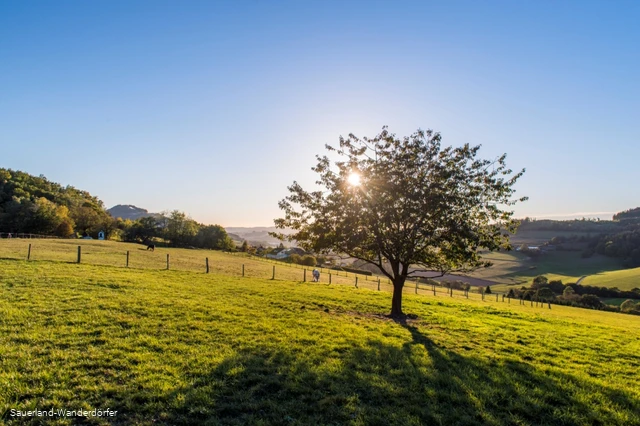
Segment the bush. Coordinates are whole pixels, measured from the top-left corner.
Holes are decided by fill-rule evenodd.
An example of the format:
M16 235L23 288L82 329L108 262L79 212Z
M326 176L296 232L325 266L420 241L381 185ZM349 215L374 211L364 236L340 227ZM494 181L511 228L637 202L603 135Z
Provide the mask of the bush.
M306 255L302 257L301 262L302 265L311 266L316 266L317 262L315 257L310 255Z
M635 313L640 314L640 303L637 303L633 300L629 299L625 301L620 305L620 311L626 313Z
M603 307L603 305L599 298L597 296L590 294L585 294L580 298L579 303L580 304L584 306L589 307L596 309L599 309Z

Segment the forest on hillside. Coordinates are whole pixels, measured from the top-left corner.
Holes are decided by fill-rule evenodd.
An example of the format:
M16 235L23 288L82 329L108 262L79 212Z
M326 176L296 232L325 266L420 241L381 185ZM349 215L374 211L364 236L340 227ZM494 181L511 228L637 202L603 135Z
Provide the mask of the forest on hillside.
M106 239L140 242L161 241L171 246L219 249L227 249L233 247L233 243L221 225L204 225L193 220L184 213L176 210L153 217L143 217L137 220L124 220L112 217L106 210L102 201L88 192L77 189L72 186L64 186L50 181L44 176L34 176L24 172L0 168L0 233L9 234L37 234L65 238L88 237L97 238L99 232L104 232Z

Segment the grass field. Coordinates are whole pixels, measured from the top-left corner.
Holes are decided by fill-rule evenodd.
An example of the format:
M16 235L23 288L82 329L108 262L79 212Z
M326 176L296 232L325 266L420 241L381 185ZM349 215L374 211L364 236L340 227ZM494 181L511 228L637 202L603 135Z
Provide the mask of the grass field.
M214 253L210 257L219 261L217 273L88 265L54 261L0 260L0 413L5 424L41 424L42 418L12 418L10 410L105 409L118 410L114 418L54 418L46 424L219 424L306 425L310 424L387 425L451 424L504 425L554 424L573 425L640 425L640 386L636 380L640 359L640 317L557 306L550 310L486 300L405 294L405 310L416 318L396 323L382 315L390 309L390 294L346 285L333 285L265 278L250 278L224 273L237 270L236 258Z
M575 282L583 276L590 276L594 274L606 274L621 271L620 263L615 259L596 255L586 259L581 258L580 252L559 251L546 253L537 259L532 259L513 250L512 252L503 252L485 253L485 258L495 263L492 267L475 272L472 276L494 281L500 284L496 289L507 289L511 286L520 286L530 284L535 276L544 275L550 280L561 280L565 283ZM605 286L615 286L616 280L611 280L610 285ZM588 284L586 278L584 284Z
M622 290L631 290L635 288L640 288L640 268L635 268L631 269L614 271L609 271L589 276L581 283L585 285L605 287L616 287Z
M169 248L156 248L154 252L146 250L146 245L108 241L88 240L40 239L28 240L14 239L0 239L0 259L26 259L31 245L30 260L58 261L76 263L77 259L77 247L81 245L81 263L86 264L125 267L127 260L127 252L129 252L129 269L165 270L167 266L167 255L169 255L169 266L171 270L199 272L205 273L207 257L209 261L210 272L241 277L243 269L246 277L263 278L273 278L273 266L276 266L276 279L305 280L304 269L307 269L306 280L311 280L310 272L313 268L287 264L249 256L242 253L229 254L218 251ZM332 275L332 283L337 283L354 285L356 274L320 268L323 281L327 281L330 272ZM359 286L372 286L377 285L377 278L359 275ZM382 286L390 284L387 279L382 279Z

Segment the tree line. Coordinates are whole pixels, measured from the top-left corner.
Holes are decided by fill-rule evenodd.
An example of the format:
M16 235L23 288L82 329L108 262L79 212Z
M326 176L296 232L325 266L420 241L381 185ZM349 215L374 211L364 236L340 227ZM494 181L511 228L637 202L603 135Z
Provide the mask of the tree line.
M182 212L176 210L153 217L144 217L134 221L112 217L106 210L103 202L88 192L49 181L44 175L34 176L24 172L0 168L0 233L26 233L58 236L63 238L78 237L90 237L97 238L99 232L104 232L106 239L120 240L134 242L162 242L175 247L191 247L215 249L233 249L233 242L221 225L205 225L195 221Z
M523 286L521 289L510 289L507 296L513 298L521 298L525 300L536 300L565 305L595 309L627 312L628 313L640 314L640 288L635 288L629 291L612 288L582 285L573 283L565 284L560 280L553 280L549 281L545 276L538 276L534 278L530 287ZM616 308L603 303L599 298L621 298L628 299L620 308Z
M117 227L120 239L130 242L138 242L143 243L160 240L173 247L187 247L226 250L230 250L235 248L234 242L228 235L225 229L219 225L207 225L199 223L188 217L186 213L175 210L169 213L164 213L157 217L144 217L134 221L117 219Z
M49 181L42 175L37 177L23 172L0 168L0 232L13 233L29 233L70 237L77 233L92 233L104 229L106 233L114 229L113 219L106 211L101 200L85 191L79 190L71 186L64 187L60 184Z

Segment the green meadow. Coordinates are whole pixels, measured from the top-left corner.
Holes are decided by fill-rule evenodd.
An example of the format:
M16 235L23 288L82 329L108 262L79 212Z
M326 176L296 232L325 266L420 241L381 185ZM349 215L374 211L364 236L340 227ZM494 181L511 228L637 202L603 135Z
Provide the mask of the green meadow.
M83 263L77 265L72 242L63 259L38 259L33 246L32 262L22 259L23 247L2 245L0 252L0 413L5 424L94 424L367 425L640 425L640 386L636 378L640 362L640 317L552 305L552 309L440 294L405 292L404 309L411 317L401 323L385 317L390 307L391 293L352 285L353 277L339 277L344 283L318 283L302 282L302 270L277 266L275 281L271 279L272 264L256 261L251 267L256 276L241 276L237 269L244 263L248 271L249 259L213 252L156 249L155 253L138 250L139 265L125 269L119 243L95 242L83 254ZM117 410L115 417L15 417L11 410L52 410L105 409ZM91 253L97 257L103 249L103 264L89 264ZM169 270L163 269L166 253L176 260ZM204 273L203 252L210 258L211 273ZM158 261L157 268L150 268L145 256ZM55 256L49 252L41 245L41 258Z
M582 284L593 286L608 287L616 287L622 290L631 290L634 288L640 288L640 268L633 268L631 269L613 271L608 271L588 276L583 280Z

